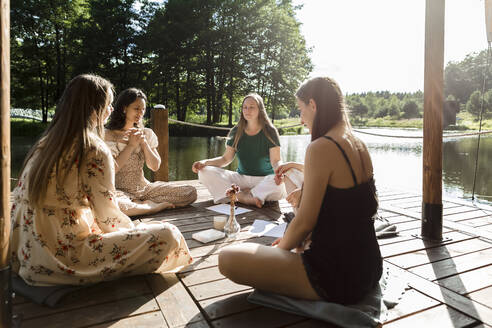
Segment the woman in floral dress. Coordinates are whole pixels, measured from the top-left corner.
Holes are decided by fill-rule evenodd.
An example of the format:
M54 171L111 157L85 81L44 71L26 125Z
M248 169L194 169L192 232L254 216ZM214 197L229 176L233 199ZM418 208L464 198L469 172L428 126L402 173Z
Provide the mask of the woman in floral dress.
M29 284L38 286L64 284L79 285L114 279L124 275L133 275L154 272L176 271L192 261L186 242L177 228L169 223L157 222L135 224L119 209L115 198L114 175L114 161L110 151L102 139L104 130L103 125L112 110L113 87L106 79L93 75L79 75L69 83L59 102L55 116L44 134L27 155L18 184L13 193L12 220L12 261L14 270Z
M196 189L190 185L173 185L162 181L150 182L145 179L143 172L144 164L153 171L158 170L161 160L157 151L158 141L157 137L151 129L143 127L142 122L146 107L147 98L141 90L134 88L129 88L120 93L115 104L115 109L111 114L105 135L106 142L111 151L116 163L115 168L116 173L115 182L117 190L119 208L127 215L138 215L154 213L165 209L188 205L195 201L197 197Z

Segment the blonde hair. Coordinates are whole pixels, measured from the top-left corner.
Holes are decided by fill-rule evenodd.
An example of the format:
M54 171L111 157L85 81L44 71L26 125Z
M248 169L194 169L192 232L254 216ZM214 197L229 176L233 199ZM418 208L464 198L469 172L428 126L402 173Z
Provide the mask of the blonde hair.
M271 142L277 146L281 146L273 140L273 136L276 136L276 140L279 140L279 135L277 129L273 125L266 112L263 100L261 96L255 93L250 93L243 98L242 105L243 106L246 99L250 98L255 101L259 109L258 121L265 135ZM233 148L237 150L237 145L247 125L247 121L244 117L242 110L241 111L240 119L236 126L231 129L228 135L228 138L232 138L231 134L234 129L236 129L235 136L234 134Z
M113 90L113 85L105 79L96 75L85 74L77 76L70 81L64 91L57 105L56 112L50 124L39 140L31 149L25 159L21 172L25 169L27 163L32 159L31 167L36 168L30 170L26 178L28 182L28 196L32 204L37 207L44 200L50 177L55 172L57 188L62 186L71 168L76 162L81 163L87 151L94 146L94 139L89 135L94 132L102 139L104 134L104 113L110 101L110 94Z

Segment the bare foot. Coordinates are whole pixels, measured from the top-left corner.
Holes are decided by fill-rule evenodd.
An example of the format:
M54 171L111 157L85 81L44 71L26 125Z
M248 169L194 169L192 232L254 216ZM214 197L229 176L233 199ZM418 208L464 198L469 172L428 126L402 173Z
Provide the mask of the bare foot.
M166 209L171 209L177 207L173 204L168 202L156 203L149 200L145 202L150 208L148 213L151 214L153 214L162 211Z
M140 215L153 214L164 210L170 208L175 208L174 204L168 202L156 203L152 201L148 200L144 201L136 201L134 202L138 205L130 209L124 211L125 214L131 216Z
M253 205L259 208L262 208L262 203L260 199L253 197L251 193L250 192L246 192L242 191L237 194L238 201L244 204L251 205Z

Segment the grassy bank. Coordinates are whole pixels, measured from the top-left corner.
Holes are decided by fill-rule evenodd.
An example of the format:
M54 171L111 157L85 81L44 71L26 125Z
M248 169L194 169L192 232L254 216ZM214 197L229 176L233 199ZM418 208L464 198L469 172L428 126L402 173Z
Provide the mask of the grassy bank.
M423 118L403 119L396 120L389 117L385 117L383 118L353 119L351 120L352 126L363 127L381 127L404 128L412 128L423 129ZM458 112L456 125L451 125L446 127L445 130L479 130L479 121L471 114L467 112L463 112L459 114ZM482 130L492 130L492 119L484 119L482 123Z
M48 125L48 123L44 123L37 121L28 120L22 119L11 119L10 127L12 136L20 136L37 137L41 135L44 131Z
M414 128L421 129L423 126L423 119L403 119L397 120L387 117L383 118L353 119L350 121L354 127L380 127L403 128ZM170 136L226 136L229 131L216 129L185 125L177 123L170 122L169 127L169 132ZM35 121L19 119L11 119L11 136L24 136L37 137L45 130L48 124ZM304 134L308 133L306 128L297 124L301 123L299 118L286 118L288 119L275 120L274 125L278 128L280 135L291 135ZM457 125L447 126L446 130L478 130L479 126L479 122L473 118L471 114L464 112L458 114ZM482 130L492 130L492 119L485 119L482 124ZM203 124L204 118L196 117L191 121L194 123ZM222 122L214 126L228 128L227 122ZM146 125L149 126L150 122L146 121Z

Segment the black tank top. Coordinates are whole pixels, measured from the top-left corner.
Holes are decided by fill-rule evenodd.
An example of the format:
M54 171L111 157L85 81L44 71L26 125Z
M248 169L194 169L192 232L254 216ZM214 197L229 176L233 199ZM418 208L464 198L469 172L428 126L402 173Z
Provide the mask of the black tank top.
M358 184L355 173L343 148L334 140L330 137L324 136L335 143L342 153L350 169L354 182L354 186L350 188L336 188L328 185L321 206L317 222L312 232L312 242L309 250L305 251L302 256L311 283L320 296L328 301L346 304L354 304L372 289L379 280L382 273L382 260L374 229L372 216L377 213L378 203L374 179Z

